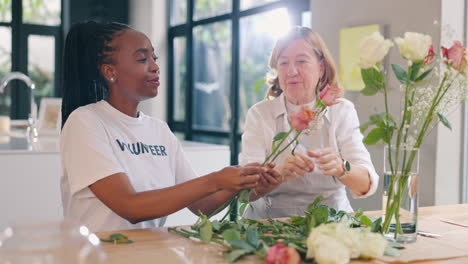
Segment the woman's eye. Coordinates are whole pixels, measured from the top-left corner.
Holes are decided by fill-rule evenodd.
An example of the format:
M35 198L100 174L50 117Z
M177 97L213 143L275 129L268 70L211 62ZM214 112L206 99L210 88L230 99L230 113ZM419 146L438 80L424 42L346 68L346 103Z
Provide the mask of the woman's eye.
M303 64L308 62L305 60L299 60L298 63Z
M153 56L153 60L156 62L158 59L158 57L157 56Z
M141 58L136 61L143 63L147 61L147 59L145 58Z
M280 65L283 66L289 64L286 62L280 62Z

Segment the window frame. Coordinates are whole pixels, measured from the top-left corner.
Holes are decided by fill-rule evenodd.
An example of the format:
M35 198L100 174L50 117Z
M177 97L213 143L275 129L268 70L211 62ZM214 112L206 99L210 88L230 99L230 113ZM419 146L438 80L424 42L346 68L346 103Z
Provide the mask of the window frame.
M9 27L11 30L11 67L10 72L19 71L24 73L29 76L28 65L28 37L31 35L47 36L54 37L55 46L54 71L54 92L52 97L60 97L61 93L59 85L61 73L61 67L60 67L63 43L63 14L64 0L60 0L61 8L60 16L61 23L55 26L36 24L31 24L23 22L23 0L12 0L11 13L11 22L0 22L0 27ZM11 81L11 100L10 117L13 119L27 119L30 109L30 90L26 87L24 83L17 81Z
M462 104L463 113L462 111L462 129L463 127L462 144L463 148L462 153L462 162L460 180L460 203L468 203L468 105L466 102ZM464 46L468 45L468 11L466 8L468 5L468 0L463 1L465 5L464 16L463 34L464 36Z
M183 132L185 140L193 140L194 136L211 136L217 138L229 139L229 146L231 154L230 160L232 164L237 164L241 137L242 133L239 130L239 112L240 50L240 20L244 17L250 16L270 11L277 8L286 7L291 16L293 25L301 25L302 13L310 10L310 0L281 0L243 10L240 10L240 0L232 0L232 9L230 13L213 16L194 21L194 16L195 0L187 0L187 18L184 24L171 25L171 9L175 1L167 0L168 49L168 82L167 105L167 121L169 126L173 132ZM193 30L195 26L205 25L230 20L232 27L231 32L232 36L231 41L231 56L232 60L231 69L231 83L229 89L231 120L229 120L230 127L229 131L225 131L210 129L194 128L192 115L194 86L193 66ZM186 45L186 55L185 59L186 67L186 79L185 96L185 120L182 121L174 120L174 80L175 76L174 67L174 40L178 37L184 37Z

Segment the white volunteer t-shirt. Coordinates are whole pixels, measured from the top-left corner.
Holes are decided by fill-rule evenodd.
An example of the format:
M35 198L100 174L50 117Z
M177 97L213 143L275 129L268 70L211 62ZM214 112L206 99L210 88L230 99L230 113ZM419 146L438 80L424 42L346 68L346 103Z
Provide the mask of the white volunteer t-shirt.
M68 118L61 134L61 159L63 171L61 182L62 198L64 210L64 216L87 226L94 232L129 229L161 227L165 221L165 217L133 224L116 214L99 200L88 187L97 181L113 174L121 172L126 174L135 190L139 192L169 187L197 177L182 149L180 143L165 122L145 115L141 111L136 119L126 115L113 107L105 100L78 108Z

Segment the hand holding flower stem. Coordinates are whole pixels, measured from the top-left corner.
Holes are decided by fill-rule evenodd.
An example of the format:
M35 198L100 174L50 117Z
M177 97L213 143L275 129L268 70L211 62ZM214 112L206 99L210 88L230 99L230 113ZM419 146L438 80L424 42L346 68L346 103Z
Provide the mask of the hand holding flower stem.
M273 139L271 153L267 156L261 166L265 166L266 162L273 162L286 150L294 143L298 145L298 138L304 130L310 126L312 120L316 120L317 117L321 117L328 107L339 103L337 100L340 94L338 86L328 84L324 88L317 99L313 110L306 106L301 106L299 111L290 113L290 118L289 122L291 127L287 132L279 132ZM210 218L229 206L227 213L223 216L222 220L232 213L238 204L240 203L239 209L239 214L242 215L250 205L250 195L251 189L247 190L243 190L229 200L207 217ZM288 139L294 130L296 133L291 141L289 141L284 147L283 145ZM295 146L291 151L294 156Z

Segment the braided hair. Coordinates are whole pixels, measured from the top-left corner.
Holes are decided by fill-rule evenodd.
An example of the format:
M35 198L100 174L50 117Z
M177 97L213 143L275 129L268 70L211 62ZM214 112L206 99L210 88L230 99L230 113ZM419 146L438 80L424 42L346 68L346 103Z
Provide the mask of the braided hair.
M112 40L131 27L127 25L114 22L110 23L101 23L90 21L80 23L73 25L67 35L65 43L62 65L63 71L61 83L62 95L62 128L70 114L77 108L88 104L97 102L105 98L108 91L108 87L106 82L100 71L101 64L115 64L110 55L115 49L109 45Z

